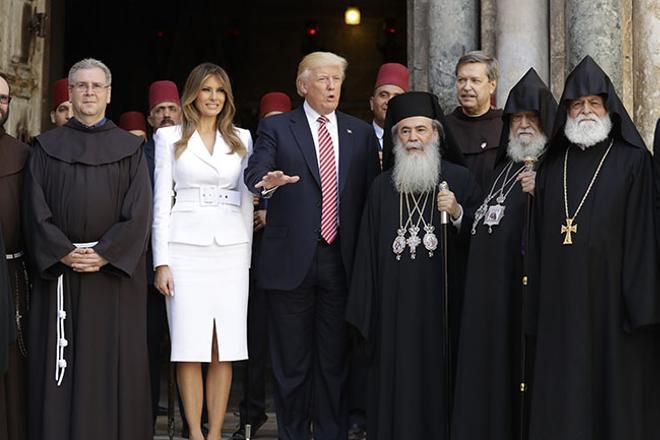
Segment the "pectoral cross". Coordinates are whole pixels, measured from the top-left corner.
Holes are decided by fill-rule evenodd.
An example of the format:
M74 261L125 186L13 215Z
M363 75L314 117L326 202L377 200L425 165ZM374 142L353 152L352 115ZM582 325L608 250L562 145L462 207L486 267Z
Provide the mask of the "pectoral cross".
M410 237L405 240L410 249L411 259L416 259L416 248L422 241L417 235L420 230L418 226L413 225L413 226L409 228L408 232L410 233Z
M573 218L566 218L566 225L561 225L561 233L566 234L564 238L563 245L573 245L572 238L572 233L577 233L577 224L573 225Z

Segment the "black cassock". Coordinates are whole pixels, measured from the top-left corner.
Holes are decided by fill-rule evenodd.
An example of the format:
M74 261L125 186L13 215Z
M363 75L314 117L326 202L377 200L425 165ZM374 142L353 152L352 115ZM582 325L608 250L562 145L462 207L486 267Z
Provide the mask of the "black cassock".
M475 227L471 241L461 326L452 432L454 440L510 440L520 438L521 402L520 392L522 327L528 330L533 324L528 302L522 307L521 298L528 297L528 286L523 293L522 279L530 264L528 237L531 201L515 177L525 164L511 162L507 154L512 114L533 111L538 116L542 133L551 134L557 105L550 91L532 67L511 90L503 111L503 126L494 178L486 189L494 196L504 194L504 215L499 224L488 227L483 220ZM533 340L526 339L525 378L528 383L531 376ZM498 197L493 197L488 206L499 205ZM513 180L503 185L508 178Z
M392 183L392 171L385 171L373 183L363 215L347 309L347 320L358 329L368 346L370 357L368 388L368 437L383 440L410 438L445 439L446 407L445 371L443 353L443 286L442 251L439 247L431 258L422 243L417 247L416 258L412 260L407 247L398 262L391 247L399 225L400 196ZM442 179L446 181L464 210L460 232L450 224L448 228L449 281L450 287L450 313L454 341L457 335L470 225L481 195L478 185L467 169L442 160ZM440 217L435 201L430 198L423 214L427 223L433 210L433 225L440 240ZM408 217L404 200L403 221ZM420 239L425 232L420 224Z
M144 440L152 436L149 379L146 344L146 300L145 253L150 225L152 199L149 178L140 139L118 128L110 121L97 128L86 128L72 119L65 125L37 137L25 179L25 228L29 253L35 269L29 336L31 350L29 364L29 436L31 440ZM58 261L74 249L73 243L97 242L94 249L109 262L98 273L76 273ZM64 355L67 365L61 387L55 381L56 341L57 277L63 275L66 317L64 327L68 343Z
M563 177L565 144L558 145L542 167L537 180L537 205L536 214L540 251L540 262L538 306L537 351L531 405L530 440L556 439L645 440L657 439L660 434L660 396L657 328L647 325L659 323L660 312L656 282L656 261L652 162L648 151L616 138L611 150L579 214L574 220L578 230L572 236L573 245L565 245L561 227L566 224ZM603 155L611 142L610 138L583 151L575 145L570 146L567 167L567 179L569 214L573 216Z
M523 192L520 183L516 181L505 202L505 213L499 225L492 227L492 234L482 221L475 227L476 234L471 238L461 325L461 335L457 362L453 432L452 439L512 440L517 427L513 424L519 401L518 386L520 371L520 315L521 279L523 271L522 245L527 205L527 194ZM496 177L509 162L499 164L496 170ZM512 175L524 164L516 163L508 176ZM494 198L488 206L497 204ZM503 179L503 175L498 182L498 189Z

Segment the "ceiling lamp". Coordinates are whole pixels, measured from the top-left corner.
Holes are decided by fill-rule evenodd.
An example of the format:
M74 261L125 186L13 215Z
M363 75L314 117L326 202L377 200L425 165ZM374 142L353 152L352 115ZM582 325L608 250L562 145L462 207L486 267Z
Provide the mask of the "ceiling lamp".
M346 9L345 14L345 24L356 26L354 25L359 25L361 20L361 14L359 8L358 8L354 6L350 6Z

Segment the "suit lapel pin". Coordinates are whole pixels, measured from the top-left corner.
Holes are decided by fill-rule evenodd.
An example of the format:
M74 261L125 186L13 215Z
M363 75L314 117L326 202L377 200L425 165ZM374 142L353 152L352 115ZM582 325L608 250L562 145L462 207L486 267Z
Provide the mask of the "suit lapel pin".
M348 134L352 134L352 130L350 129L346 129L346 130Z

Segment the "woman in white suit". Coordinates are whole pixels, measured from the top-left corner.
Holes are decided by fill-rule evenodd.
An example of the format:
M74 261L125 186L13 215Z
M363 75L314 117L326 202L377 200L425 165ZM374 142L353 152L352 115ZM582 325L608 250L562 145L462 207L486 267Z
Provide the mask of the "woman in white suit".
M247 359L247 303L253 215L252 196L243 183L243 174L252 146L250 133L233 125L235 110L229 77L223 69L214 64L204 63L194 68L186 82L182 98L182 126L160 128L155 134L155 201L152 240L155 273L155 287L167 297L168 320L172 345L171 360L177 363L177 379L192 440L205 440L200 427L205 385L209 423L208 440L219 440L229 395L232 373L231 361ZM210 363L205 384L202 379L201 362Z

